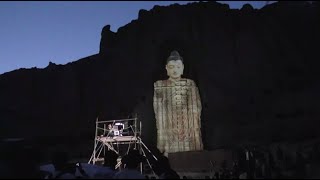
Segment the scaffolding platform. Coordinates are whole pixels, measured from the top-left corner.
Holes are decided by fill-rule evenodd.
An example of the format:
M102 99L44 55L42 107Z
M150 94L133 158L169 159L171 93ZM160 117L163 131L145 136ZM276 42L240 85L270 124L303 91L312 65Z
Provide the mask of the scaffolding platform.
M119 136L111 137L107 137L101 136L103 137L97 137L96 140L101 142L104 143L112 143L116 142L131 143L138 141L137 137L133 136Z
M93 164L100 163L104 161L105 152L110 150L115 152L119 155L118 162L115 168L119 168L121 171L121 158L126 155L127 155L130 150L134 149L139 150L140 154L146 157L146 151L147 151L151 154L153 158L157 159L151 152L143 142L140 137L142 128L141 121L138 122L137 115L135 118L123 119L116 120L100 121L97 117L96 123L96 127L94 143L94 149L91 157L88 164ZM146 168L145 167L146 164L141 163L140 168L141 173L143 174ZM146 158L147 163L150 169L152 169L151 165L148 159Z

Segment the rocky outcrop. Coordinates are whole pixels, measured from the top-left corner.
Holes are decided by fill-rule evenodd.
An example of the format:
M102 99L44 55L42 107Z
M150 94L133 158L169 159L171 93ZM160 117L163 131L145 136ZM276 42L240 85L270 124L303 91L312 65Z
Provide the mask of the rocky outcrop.
M185 77L195 80L199 88L203 106L202 119L202 127L205 149L212 149L219 146L248 142L267 143L273 141L284 141L301 140L320 136L318 129L319 108L318 103L320 99L318 74L319 56L317 49L319 40L319 2L307 3L280 2L271 4L259 10L246 5L241 10L231 9L226 5L215 2L201 2L184 5L156 6L149 11L141 10L138 19L122 27L115 33L110 30L110 26L103 27L99 53L65 65L52 65L43 69L20 69L0 76L0 102L1 136L21 135L30 137L64 135L68 136L93 137L96 118L105 119L120 119L137 112L143 124L144 139L148 144L155 145L155 122L152 105L153 81L167 78L164 66L167 57L173 49L178 50L185 60Z

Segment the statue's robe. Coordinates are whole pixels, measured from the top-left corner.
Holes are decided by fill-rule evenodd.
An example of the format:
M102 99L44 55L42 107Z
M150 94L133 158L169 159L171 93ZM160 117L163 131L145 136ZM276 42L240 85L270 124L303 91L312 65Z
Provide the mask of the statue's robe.
M170 80L159 80L154 83L154 94L153 105L156 119L157 133L157 146L159 150L167 155L167 153L189 151L194 151L203 150L203 146L201 134L201 101L198 89L194 81L190 79L182 78L178 81L174 82Z

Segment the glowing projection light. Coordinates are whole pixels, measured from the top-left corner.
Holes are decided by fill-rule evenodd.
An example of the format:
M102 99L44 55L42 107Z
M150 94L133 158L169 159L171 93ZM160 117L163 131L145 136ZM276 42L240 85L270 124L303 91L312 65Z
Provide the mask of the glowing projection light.
M184 68L183 59L177 51L172 51L167 60L166 68L169 79L165 80L159 80L154 83L154 90L153 105L155 114L157 130L157 146L160 151L166 155L169 153L176 152L190 151L203 150L203 146L201 134L201 101L198 89L194 81L186 78L181 78Z
M115 136L122 136L123 131L124 127L124 124L122 123L115 123L115 125L113 127L113 131Z

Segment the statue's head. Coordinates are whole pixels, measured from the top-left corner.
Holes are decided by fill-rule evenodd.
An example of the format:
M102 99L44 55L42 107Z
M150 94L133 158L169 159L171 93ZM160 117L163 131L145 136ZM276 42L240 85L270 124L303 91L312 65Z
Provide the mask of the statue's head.
M183 59L178 52L174 50L175 51L172 51L169 57L168 57L166 66L167 74L170 78L175 79L180 78L183 73L184 68Z

